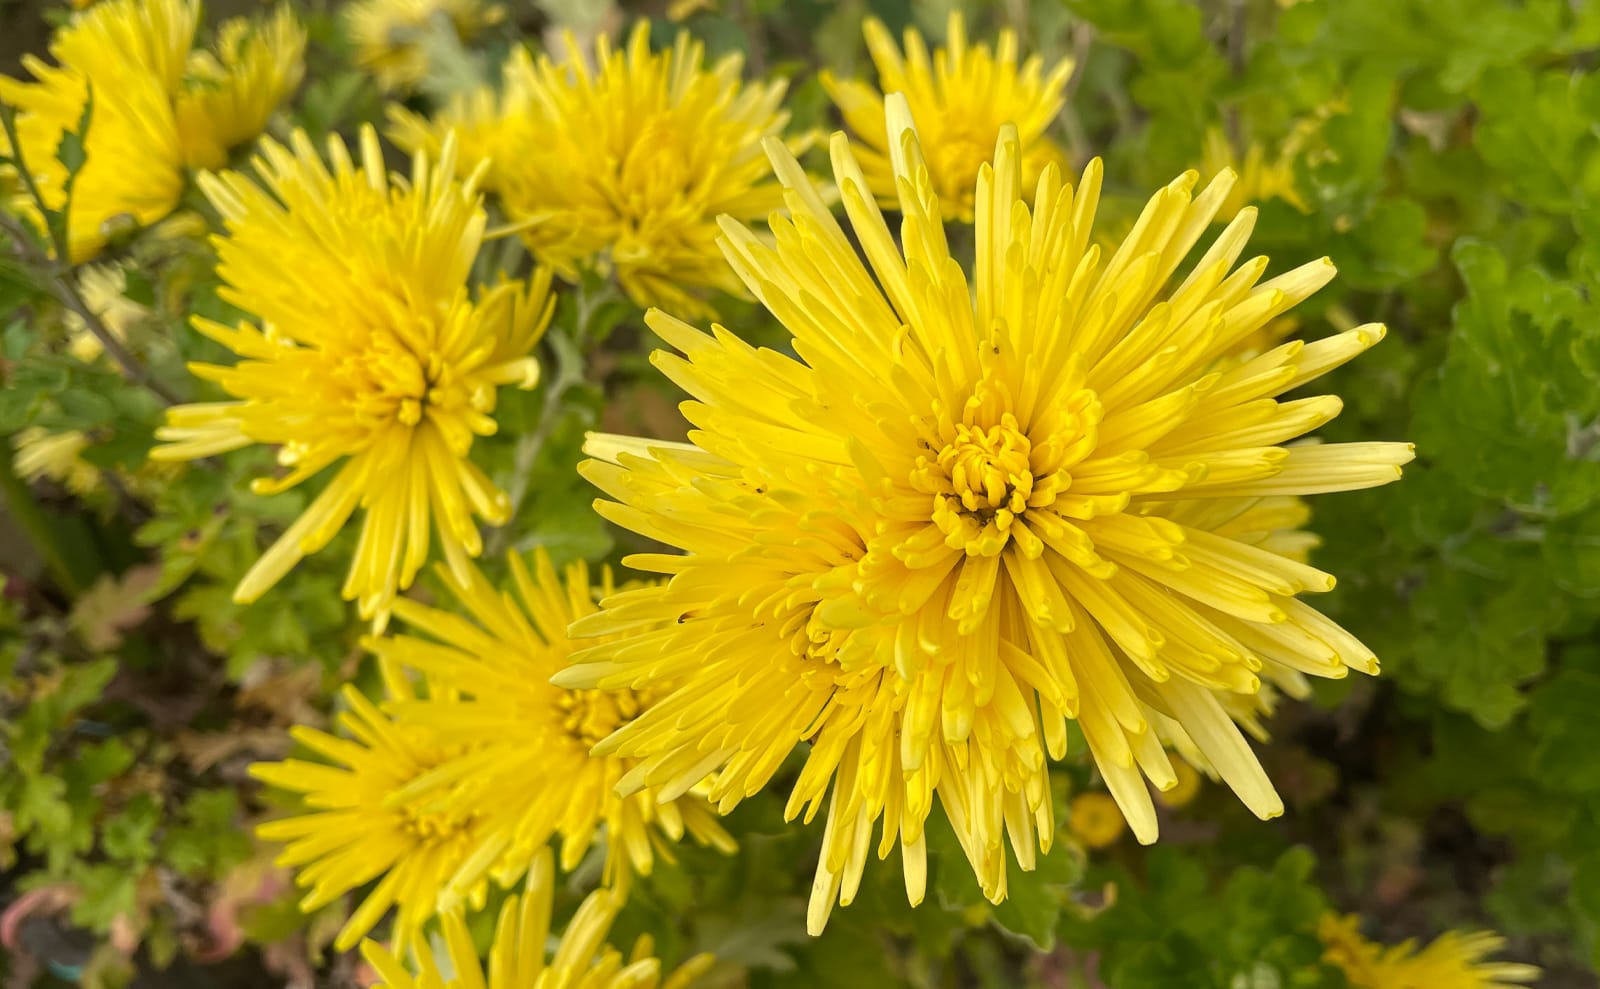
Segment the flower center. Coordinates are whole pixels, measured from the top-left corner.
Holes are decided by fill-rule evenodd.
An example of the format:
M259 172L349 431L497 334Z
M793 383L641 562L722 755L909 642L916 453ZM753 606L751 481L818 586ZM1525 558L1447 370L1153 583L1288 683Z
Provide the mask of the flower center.
M401 818L401 828L420 843L444 843L474 828L478 821L478 813L471 811L444 810L440 811L422 810L408 804L397 808Z
M937 454L937 464L944 471L952 490L946 499L959 504L959 509L952 503L951 510L974 515L984 523L999 519L1002 512L1012 517L1025 511L1033 483L1029 460L1032 444L1018 427L1015 417L1007 413L1000 424L987 428L957 424L954 438Z
M645 705L644 699L639 693L628 690L564 690L557 702L560 722L564 731L587 751L619 727L639 716Z

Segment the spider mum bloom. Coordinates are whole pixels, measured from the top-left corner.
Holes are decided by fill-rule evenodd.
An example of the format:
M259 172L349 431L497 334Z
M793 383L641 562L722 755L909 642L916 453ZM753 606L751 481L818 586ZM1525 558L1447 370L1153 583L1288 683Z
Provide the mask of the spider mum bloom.
M194 168L216 168L226 164L228 151L262 133L275 110L298 86L304 71L305 32L288 7L282 7L265 23L237 17L224 22L218 30L213 51L197 50L190 54L183 83L176 97L176 115L186 163Z
M565 632L572 621L596 611L596 590L608 596L614 591L609 569L594 588L584 563L570 564L562 582L541 550L531 571L518 555L509 556L512 592L498 590L474 567L462 583L447 571L440 575L468 618L401 598L394 606L397 617L430 638L398 635L369 640L368 646L386 662L420 671L443 690L393 707L400 721L421 726L461 752L409 788L412 798L459 806L484 816L479 844L457 872L443 900L447 904L477 884L486 871L508 857L521 862L556 835L562 838L561 868L576 868L604 825L607 845L607 881L616 882L618 872L650 873L655 854L672 859L666 840L677 841L685 835L730 853L734 844L702 796L645 789L620 797L614 789L632 765L630 760L589 755L593 745L650 706L661 691L571 690L550 685L549 678L567 665L574 646Z
M294 738L329 762L294 759L249 767L252 775L263 782L298 794L307 813L260 825L256 832L262 839L286 844L276 864L296 870L296 884L310 888L299 905L307 914L374 880L379 880L340 930L334 942L339 951L351 949L394 907L393 937L404 948L435 913L438 893L478 842L484 819L477 811L399 800L406 787L455 754L427 729L394 722L352 687L343 691L348 708L337 720L351 738L342 738L300 725L291 730ZM480 882L470 897L480 908L487 893L487 882ZM391 677L389 686L407 697L406 684Z
M373 73L380 87L386 91L409 89L427 77L432 65L429 42L443 27L452 30L460 42L470 42L486 27L503 18L503 8L476 0L360 0L348 6L344 15L349 34L356 47L356 61L359 66Z
M487 221L475 185L454 178L453 147L448 142L437 163L416 156L409 179L387 175L375 130L365 128L358 165L338 138L329 138L327 166L302 131L286 147L267 139L254 163L260 182L236 172L202 176L201 187L226 222L226 233L216 238L223 298L260 319L234 328L196 317L193 326L243 358L234 366L191 364L193 373L220 386L234 400L181 406L170 410L153 456L167 461L206 457L258 443L275 445L282 475L253 481L256 493L281 493L338 464L330 482L244 576L234 595L241 604L255 600L301 559L328 544L358 507L364 509L360 538L343 591L365 618L383 619L398 590L410 585L429 555L432 525L452 571L464 582L482 543L474 517L501 524L510 510L506 497L468 457L475 438L492 434L497 387L530 388L538 381L538 364L530 353L554 310L545 272L525 286L504 281L471 299L465 286Z
M1488 961L1489 957L1505 948L1505 939L1491 932L1446 932L1422 949L1413 940L1387 947L1370 942L1359 933L1359 917L1327 914L1319 922L1318 934L1325 947L1324 960L1342 970L1353 989L1517 989L1539 979L1542 970L1528 964Z
M976 263L971 276L948 252L940 205L905 101L891 96L889 114L903 223L895 238L843 134L832 139L833 172L855 237L846 234L787 150L767 142L790 215L774 217L772 245L732 221L724 224L727 256L756 297L792 332L797 359L751 348L720 326L708 334L658 312L646 322L683 356L657 352L655 364L689 393L690 444L594 435L583 473L610 497L596 507L616 523L685 552L632 556L629 565L671 575L666 585L619 591L571 631L620 637L578 655L556 683L589 688L676 686L596 750L640 759L627 784L681 787L717 770L707 793L724 810L761 788L799 740L811 743L786 811L809 819L829 806L808 926L819 932L834 903L853 899L880 818L879 857L899 844L912 903L925 892L925 821L936 793L988 897L1005 897L1006 838L1024 870L1053 837L1046 759L1064 757L1072 717L1136 837L1153 842L1157 823L1145 777L1163 790L1176 783L1155 719L1176 723L1250 808L1265 819L1283 805L1220 698L1258 693L1264 676L1377 672L1372 652L1296 596L1333 587L1333 577L1232 532L1276 527L1240 511L1262 499L1363 488L1394 481L1413 450L1404 442L1283 446L1341 410L1331 395L1280 402L1277 397L1356 356L1384 335L1370 325L1312 343L1290 342L1225 370L1212 370L1244 338L1324 285L1335 273L1325 258L1264 281L1265 257L1239 262L1256 214L1246 209L1179 275L1234 178L1225 172L1196 197L1192 172L1155 194L1121 247L1105 258L1090 238L1102 169L1092 161L1075 189L1047 165L1030 198L1022 187L1020 135L1008 126L975 184Z
M739 293L742 287L718 251L716 217L725 214L750 223L782 204L781 190L770 178L761 153L761 140L781 133L789 118L780 108L784 83L742 84L740 56L729 55L707 69L702 45L681 32L670 51L651 52L648 23L641 23L620 51L604 36L597 43L593 70L570 34L565 39L566 63L513 57L505 71L502 145L495 178L503 205L535 255L570 280L584 267L613 273L623 290L640 305L658 305L689 316L709 312L701 293L707 288ZM453 124L448 115L434 125L439 136Z
M9 156L20 154L49 210L68 209L66 230L70 260L80 264L105 250L112 221L125 215L144 226L155 222L175 208L183 189L183 148L170 96L179 84L198 18L198 4L181 0L107 0L76 16L53 37L50 47L55 66L25 54L22 63L34 79L28 83L0 76L0 100L15 109L19 149L0 136L0 149ZM88 108L89 126L83 137L83 162L67 198L68 167L56 157L64 135L77 132ZM25 194L13 196L13 207L43 227L32 199Z
M868 18L863 29L869 53L878 70L879 87L858 80L841 80L825 70L819 78L858 141L855 152L870 192L891 209L898 197L890 136L885 127L885 93L902 93L911 106L932 188L946 216L970 223L974 209L974 192L980 167L989 161L1003 124L1014 123L1019 133L1024 184L1031 187L1048 163L1065 163L1060 149L1044 134L1064 105L1064 93L1074 65L1069 59L1057 62L1046 75L1041 58L1034 56L1019 64L1017 35L1009 29L1001 32L995 47L968 44L964 19L957 11L949 15L947 44L930 55L926 41L913 27L905 30L903 54L882 22Z
M442 965L422 942L415 946L415 975L388 950L368 940L361 951L382 979L376 989L665 989L686 989L714 963L711 955L699 954L665 976L649 935L640 936L627 959L607 943L609 932L626 899L615 890L601 889L589 894L568 924L553 955L548 954L554 880L552 857L546 849L534 859L524 896L508 898L499 915L486 971L461 914L453 911L443 915L441 923L446 957Z

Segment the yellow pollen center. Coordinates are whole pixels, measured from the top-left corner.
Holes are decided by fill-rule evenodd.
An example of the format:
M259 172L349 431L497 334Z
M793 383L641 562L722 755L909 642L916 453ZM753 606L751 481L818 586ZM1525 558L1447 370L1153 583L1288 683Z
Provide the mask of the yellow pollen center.
M560 722L564 731L587 751L619 727L631 721L640 714L645 705L643 697L638 693L628 690L571 690L562 692L558 705Z

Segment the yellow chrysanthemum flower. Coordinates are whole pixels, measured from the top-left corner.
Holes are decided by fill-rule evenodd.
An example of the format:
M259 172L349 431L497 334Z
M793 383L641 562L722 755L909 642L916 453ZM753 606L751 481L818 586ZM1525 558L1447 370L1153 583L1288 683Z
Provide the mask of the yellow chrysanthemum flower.
M980 169L975 196L976 267L970 276L948 251L940 206L905 100L890 97L888 122L904 220L897 238L880 213L847 139L833 137L833 169L854 236L846 234L792 156L776 141L766 142L790 212L774 220L775 247L734 222L724 223L728 258L758 299L792 332L799 360L749 347L719 326L709 335L656 311L646 322L684 357L658 352L655 363L694 398L683 409L696 428L687 444L594 435L583 472L612 499L597 507L617 524L686 552L632 556L631 566L672 575L668 584L618 592L572 634L622 636L578 655L556 683L585 688L679 686L596 749L642 760L628 782L676 789L717 770L708 794L724 810L761 788L800 740L811 742L786 810L809 819L829 805L808 923L813 932L856 893L878 819L880 858L899 841L912 903L925 891L924 821L937 794L989 898L1005 897L1006 836L1024 869L1053 837L1046 759L1066 755L1066 718L1077 719L1099 769L1138 839L1153 842L1158 828L1145 777L1162 789L1177 782L1153 719L1177 723L1251 809L1268 818L1283 805L1220 698L1259 692L1263 677L1378 671L1371 651L1296 595L1332 588L1332 576L1231 535L1241 503L1388 484L1414 455L1408 443L1286 444L1339 412L1335 396L1274 400L1363 352L1384 336L1375 324L1309 344L1292 341L1227 371L1211 370L1238 342L1327 283L1335 271L1325 258L1264 281L1265 257L1238 264L1256 214L1247 209L1175 279L1234 179L1225 172L1196 197L1190 172L1155 195L1121 248L1105 259L1090 239L1102 168L1092 161L1075 190L1047 165L1030 199L1021 185L1022 148L1016 128L1002 128L994 166Z
M481 962L468 929L459 912L446 913L441 920L447 957L442 965L422 943L416 945L416 974L412 974L389 950L368 940L361 951L383 980L374 989L686 989L714 963L711 955L697 955L664 977L649 935L640 936L627 959L607 943L608 934L625 901L617 891L602 889L590 894L568 924L553 954L548 954L554 876L551 856L547 849L535 858L524 896L509 898L500 911L486 970Z
M868 19L863 31L880 79L878 88L857 80L840 80L825 70L819 78L858 141L856 154L870 191L887 207L894 208L898 195L891 160L895 153L884 125L884 93L904 93L915 119L931 185L946 218L971 222L975 206L974 191L980 167L989 161L1003 124L1013 123L1019 132L1024 186L1031 187L1048 163L1065 164L1061 150L1044 134L1063 106L1065 88L1074 64L1062 59L1045 76L1041 59L1033 56L1018 66L1018 37L1010 30L1002 31L995 47L968 44L964 20L958 11L949 15L947 45L930 55L924 38L913 28L906 29L903 55L880 20Z
M1538 967L1519 963L1486 961L1490 956L1504 949L1505 939L1491 932L1447 932L1420 950L1414 940L1387 947L1370 942L1359 933L1359 917L1328 914L1321 919L1317 932L1325 947L1324 960L1342 970L1353 989L1513 989L1533 983L1542 973Z
M219 28L214 51L197 50L190 54L183 84L176 96L176 115L186 163L195 168L218 168L226 163L228 150L260 135L274 111L298 86L304 71L303 56L307 34L287 6L279 8L271 19L261 24L246 18L230 19Z
M70 259L76 263L91 259L105 248L113 222L126 215L143 226L154 222L175 208L183 189L183 152L170 94L178 87L197 23L199 5L191 0L107 0L79 14L56 34L49 47L55 66L25 54L22 63L33 77L32 83L0 77L0 100L14 108L21 155L47 207L56 211L66 205L68 169L56 156L64 134L77 131L92 97L88 129L83 142L84 161L72 187L66 230ZM40 224L43 219L24 190L13 196L12 207ZM9 142L0 134L0 150L14 155Z
M89 444L88 436L78 429L52 433L41 427L29 427L18 432L12 438L17 473L26 480L48 479L63 485L73 493L82 496L93 492L101 486L100 471L80 457Z
M659 691L561 689L550 684L549 677L566 666L574 648L565 631L573 620L596 611L595 591L613 592L610 571L603 571L599 588L591 588L587 567L579 562L568 567L564 584L542 551L531 574L520 556L510 555L512 593L497 590L473 567L464 583L443 572L446 584L471 620L404 599L395 602L395 615L432 639L400 636L369 640L368 646L385 661L420 671L445 691L394 706L400 721L426 728L461 752L411 788L412 797L475 810L483 817L479 844L455 876L444 898L447 905L503 860L522 861L558 834L562 840L561 868L575 869L605 826L608 882L619 872L650 873L655 853L672 858L664 839L678 841L686 832L696 840L731 853L734 844L703 797L646 788L622 797L614 789L632 765L629 760L588 755L593 744L652 705Z
M217 242L223 297L260 320L234 329L197 317L193 326L243 358L234 366L190 365L196 375L215 382L236 400L186 405L170 410L153 457L170 461L206 457L260 442L277 446L282 476L256 479L252 489L265 495L290 489L337 463L333 479L240 581L235 600L253 602L302 558L327 544L359 506L366 514L343 594L359 603L361 616L382 620L399 589L409 586L430 554L430 525L436 527L445 558L459 579L468 580L468 559L482 551L474 516L499 525L510 511L506 497L468 457L475 437L491 435L498 386L533 387L539 367L531 352L554 310L545 272L525 287L501 282L472 301L465 287L487 219L473 182L454 179L453 147L447 144L436 164L418 155L409 178L387 175L375 130L363 128L360 165L336 137L328 142L331 171L302 131L288 147L265 140L255 164L261 183L235 172L202 176L201 186L228 226Z
M429 40L442 29L452 30L460 42L470 42L486 27L499 21L503 15L502 7L477 0L359 0L347 7L344 14L347 27L356 48L356 61L359 66L373 73L380 87L386 90L407 90L428 76L431 65Z
M341 738L301 725L291 730L295 739L333 764L291 759L278 763L252 765L250 774L271 785L300 794L306 813L258 826L258 837L287 845L276 863L296 870L296 884L310 889L299 905L308 914L377 879L377 883L338 933L334 944L340 951L352 948L394 907L393 937L404 949L436 911L437 893L480 842L485 817L476 810L399 799L409 786L458 753L425 728L392 721L351 686L342 693L349 707L337 720L351 738ZM487 894L487 882L480 881L467 897L480 908ZM408 696L403 681L389 680L401 699Z
M782 132L788 117L780 108L785 83L741 84L742 59L732 54L706 69L702 45L681 32L671 50L651 53L648 23L640 22L622 51L601 36L592 70L573 36L565 37L566 63L515 57L507 63L499 104L497 143L473 142L501 158L493 176L504 206L535 255L570 280L585 266L611 272L633 300L687 315L710 312L700 293L708 287L738 294L742 288L717 249L717 218L725 214L747 223L760 219L782 204L781 190L770 180L759 149L762 139ZM433 140L463 121L459 108L433 122ZM495 97L482 94L470 98L474 121L484 121ZM396 128L396 140L420 147L424 136L405 124Z
M527 166L526 151L543 138L537 118L531 85L537 74L527 49L514 50L503 72L503 84L498 90L487 86L454 95L431 120L395 103L388 108L390 138L405 150L436 155L447 135L454 133L457 146L457 169L464 177L481 169L480 188L499 195L506 186L508 176Z
M1220 129L1212 128L1207 131L1203 149L1201 169L1208 174L1231 168L1240 175L1229 195L1219 207L1216 219L1221 222L1230 221L1242 209L1251 204L1279 198L1303 213L1309 209L1295 186L1294 156L1298 148L1298 140L1284 146L1276 157L1269 161L1265 149L1259 144L1251 143L1242 158L1235 152L1232 142Z

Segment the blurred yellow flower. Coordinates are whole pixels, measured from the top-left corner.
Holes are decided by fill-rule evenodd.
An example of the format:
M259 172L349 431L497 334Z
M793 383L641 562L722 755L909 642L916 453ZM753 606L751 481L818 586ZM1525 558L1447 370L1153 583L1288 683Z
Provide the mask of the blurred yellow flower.
M565 36L565 63L517 56L508 61L500 94L479 93L451 106L427 128L404 113L396 115L395 138L402 146L425 147L456 126L472 135L469 145L496 159L490 177L514 225L534 253L568 280L586 267L613 274L624 291L640 305L658 305L685 316L709 313L704 289L741 293L741 285L716 247L719 215L753 223L782 205L781 190L770 179L759 149L762 139L782 132L788 117L781 109L783 82L742 84L740 58L732 54L706 69L702 44L681 32L671 50L651 53L648 22L641 22L620 51L605 36L598 41L592 70L573 36Z
M606 942L610 930L625 901L618 892L602 888L587 896L550 953L552 897L554 874L550 852L543 850L533 861L524 895L508 897L499 914L487 967L480 960L471 935L460 913L446 912L441 923L446 958L438 960L420 940L415 946L415 974L407 969L389 949L368 940L361 951L382 979L374 989L687 989L714 963L711 955L699 954L664 976L649 935L640 936L627 958Z
M201 187L227 224L217 244L223 298L260 320L231 328L196 316L193 326L242 358L235 366L191 364L193 373L217 384L235 400L178 406L170 411L153 458L191 460L259 443L275 446L282 474L252 483L258 494L283 492L338 464L330 482L242 579L234 595L242 604L255 600L306 555L325 547L359 506L364 512L361 535L342 594L358 602L361 616L382 622L397 592L410 585L429 556L432 526L454 575L470 580L469 561L483 545L474 517L500 525L511 508L505 496L468 457L475 438L495 433L494 409L499 386L533 387L540 371L531 352L554 309L544 271L527 286L503 282L470 299L466 284L484 234L486 216L474 184L454 178L453 146L447 142L437 163L418 155L409 178L387 174L375 130L362 129L360 165L336 136L328 141L329 170L304 132L296 132L289 148L267 139L254 162L259 181L237 172L201 176Z
M946 46L929 54L926 41L914 28L904 32L904 55L880 20L870 19L863 24L867 45L878 72L878 87L857 80L841 80L825 70L819 77L857 140L855 152L869 189L885 207L895 207L898 195L891 160L896 155L884 126L884 94L902 92L908 100L932 187L946 218L972 222L978 169L990 159L1003 124L1015 124L1020 142L1023 187L1031 189L1047 164L1066 165L1061 151L1045 133L1063 106L1065 87L1074 66L1070 60L1060 60L1045 74L1041 58L1034 56L1019 64L1017 36L1010 29L1001 32L996 46L969 45L962 14L953 11L949 16Z
M98 469L81 458L81 452L89 446L88 436L78 429L54 433L40 427L28 427L12 436L16 472L27 481L47 479L63 485L71 492L80 496L88 494L101 487L101 477Z
M404 951L436 911L437 894L480 840L484 817L476 810L399 800L405 789L456 753L426 729L392 721L351 686L342 694L349 708L337 720L350 738L340 738L302 725L292 729L293 738L329 762L294 760L250 766L251 775L266 783L301 795L302 814L258 826L257 833L262 839L287 845L276 864L296 870L295 883L309 889L299 906L309 914L348 892L377 881L335 937L338 950L352 949L392 908L397 908L391 935ZM467 897L480 908L487 893L487 882L480 881Z
M1199 772L1185 760L1180 759L1172 763L1176 780L1174 785L1166 790L1156 792L1156 800L1165 806L1172 808L1181 808L1192 802L1199 792L1202 782L1202 778Z
M181 80L198 18L198 3L193 0L107 0L77 15L54 35L49 49L56 65L25 54L22 63L33 77L32 83L0 77L0 100L16 110L17 150L0 134L0 150L9 155L20 152L47 208L57 211L66 205L69 168L56 157L64 135L78 131L86 108L91 106L83 162L73 185L66 230L70 260L76 263L93 258L107 246L109 225L125 215L143 226L153 223L176 207L183 188L183 151L171 97ZM12 206L42 228L42 219L25 189L15 191Z
M134 326L150 315L148 308L128 298L126 294L127 270L118 264L93 264L83 266L77 273L79 293L88 309L98 317L102 326L119 342L126 343ZM102 345L76 313L68 313L66 317L68 332L68 349L73 356L86 363L94 361L103 351Z
M454 133L457 147L457 169L462 178L479 173L479 187L497 195L504 190L509 175L526 166L526 150L540 137L535 115L532 81L536 78L533 62L527 50L520 47L513 52L503 74L503 83L498 89L487 86L454 95L430 120L399 104L390 104L388 136L404 150L437 156L447 135Z
M1200 167L1203 172L1212 174L1226 168L1234 170L1239 177L1229 195L1220 206L1216 218L1218 222L1230 222L1245 206L1279 198L1303 213L1309 208L1296 189L1294 163L1299 141L1286 142L1276 157L1269 160L1266 151L1260 144L1250 143L1241 159L1228 137L1219 128L1210 128L1206 134Z
M1126 830L1126 822L1114 798L1108 794L1097 792L1085 792L1074 796L1070 804L1067 824L1072 833L1087 847L1093 849L1105 848L1115 843Z
M358 0L344 8L345 23L356 48L356 64L372 73L383 90L406 90L426 78L432 66L429 45L438 43L439 31L451 31L460 42L471 41L486 27L499 21L505 13L501 7L478 0Z
M1542 974L1538 967L1520 963L1487 961L1488 957L1504 949L1505 939L1491 932L1446 932L1422 949L1413 940L1387 947L1368 941L1359 932L1359 918L1329 913L1320 920L1318 934L1325 947L1324 960L1342 970L1353 989L1513 989L1531 984Z
M597 610L595 591L607 596L614 590L609 571L602 571L600 586L591 588L587 566L575 562L560 580L546 555L538 553L532 573L518 555L510 555L511 589L499 591L474 567L463 584L447 572L440 574L466 616L401 599L395 603L395 616L429 637L396 636L368 640L369 647L387 662L417 670L445 690L393 706L400 722L421 726L460 751L410 790L412 798L481 815L478 844L451 882L446 905L477 884L486 871L503 861L522 862L556 835L562 839L561 868L574 870L605 828L607 882L625 883L627 872L650 873L655 853L672 860L667 843L688 836L729 853L735 846L702 796L647 788L620 797L615 789L632 766L631 760L589 755L593 744L650 707L661 691L569 690L551 685L548 678L565 667L574 648L565 631L572 621ZM515 879L502 871L495 877L504 883Z
M1242 339L1326 285L1335 269L1322 258L1263 281L1265 257L1240 262L1256 213L1246 210L1206 248L1196 247L1233 180L1226 172L1199 193L1189 172L1155 194L1127 239L1105 259L1090 243L1102 169L1092 161L1075 188L1048 165L1034 188L1023 185L1021 135L1008 125L975 184L975 264L955 259L907 101L890 96L887 122L904 221L897 238L880 213L846 137L835 135L831 155L850 235L781 142L766 142L788 204L769 241L732 222L724 225L727 257L765 307L794 335L794 358L652 312L646 323L679 354L656 353L654 363L690 394L691 443L591 435L582 472L611 499L596 505L613 522L685 553L635 555L629 565L669 575L667 584L619 591L571 633L619 637L583 652L553 681L572 688L671 688L667 696L606 739L595 751L641 759L628 785L692 786L714 770L708 795L724 811L764 786L799 742L810 742L786 812L809 819L829 807L807 927L821 931L834 904L854 899L880 818L879 858L899 844L911 903L925 894L925 821L937 794L988 898L1006 897L1007 843L1024 870L1054 836L1047 760L1065 756L1071 718L1138 840L1154 842L1158 827L1146 781L1168 788L1177 780L1153 723L1158 715L1176 722L1252 811L1272 818L1283 805L1222 699L1259 693L1265 677L1378 672L1375 655L1298 595L1332 589L1333 576L1232 535L1241 502L1386 485L1414 455L1408 443L1287 444L1335 417L1343 405L1333 395L1277 400L1382 340L1376 324L1308 344L1293 341L1223 373L1211 370Z
M260 23L246 18L234 18L223 23L217 33L215 51L197 50L190 54L182 87L176 97L177 120L186 163L194 168L217 168L227 163L227 151L260 135L274 111L298 86L304 71L305 32L288 6L282 6L269 20Z

